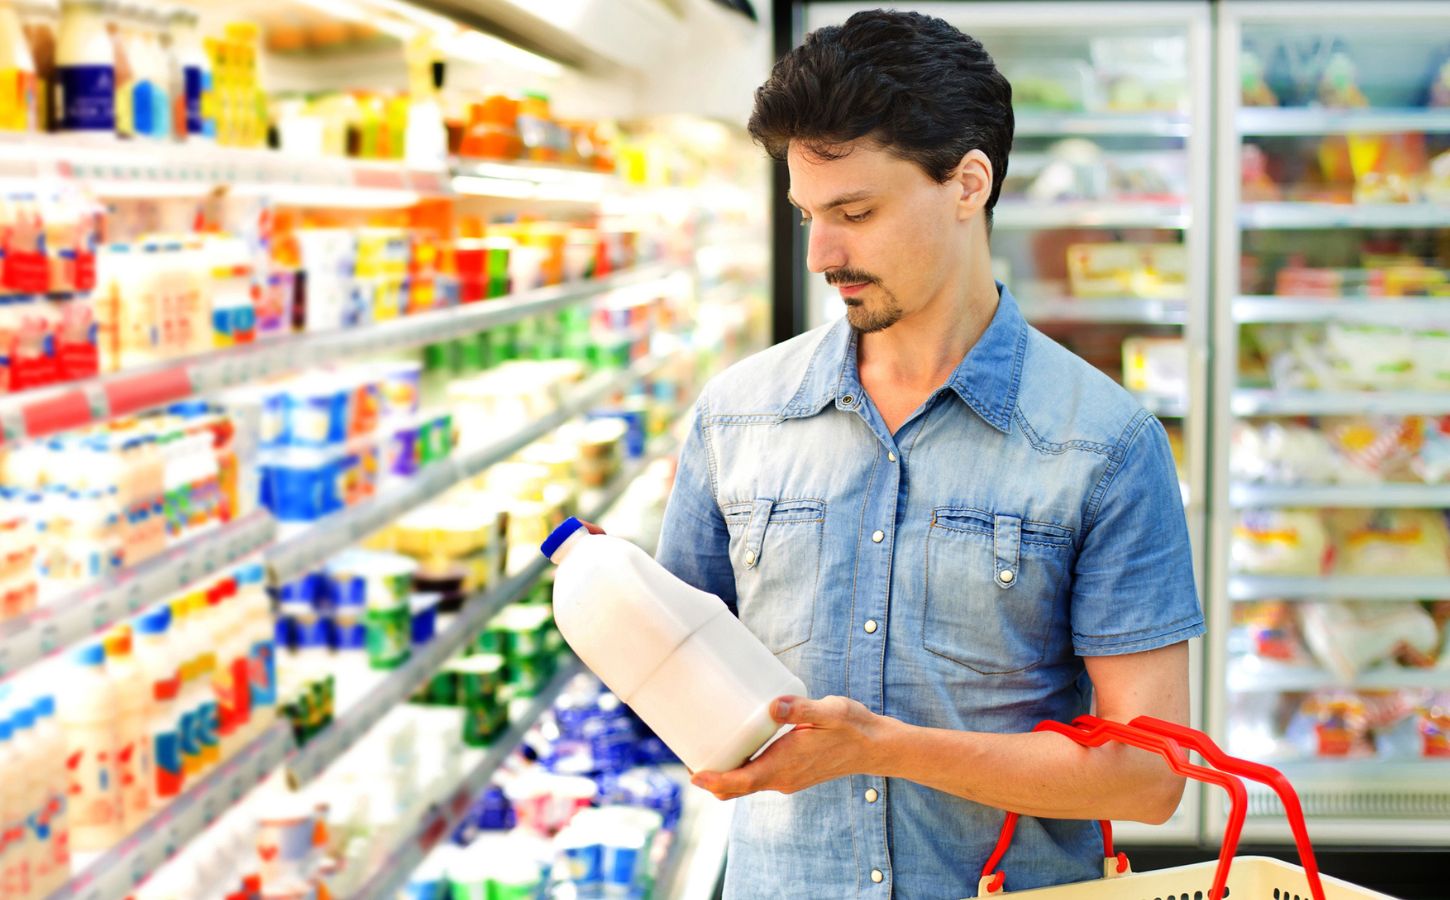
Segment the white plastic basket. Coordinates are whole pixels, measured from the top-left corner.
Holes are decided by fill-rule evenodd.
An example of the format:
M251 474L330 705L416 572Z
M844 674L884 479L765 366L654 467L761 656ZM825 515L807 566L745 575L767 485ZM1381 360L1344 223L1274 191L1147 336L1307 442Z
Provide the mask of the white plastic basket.
M1359 898L1394 898L1332 877L1320 876L1297 795L1282 774L1267 766L1229 756L1201 732L1151 717L1140 717L1125 725L1085 715L1069 725L1054 721L1042 722L1037 730L1054 731L1088 747L1118 742L1160 754L1177 774L1223 787L1230 797L1231 807L1218 863L1202 863L1143 873L1133 873L1125 855L1113 851L1111 824L1103 821L1104 879L1022 891L1010 891L1010 877L999 868L1010 846L1018 815L1009 813L997 845L984 867L978 888L978 897L1047 898L1051 900L1355 900ZM1263 857L1234 858L1247 809L1245 778L1267 784L1279 795L1298 848L1301 866ZM1199 752L1207 766L1191 763L1185 748Z

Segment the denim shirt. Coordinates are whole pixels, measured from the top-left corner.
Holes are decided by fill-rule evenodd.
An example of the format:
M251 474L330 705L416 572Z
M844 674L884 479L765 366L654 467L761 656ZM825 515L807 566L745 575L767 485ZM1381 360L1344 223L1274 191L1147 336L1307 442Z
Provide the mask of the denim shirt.
M1164 428L1117 384L1027 324L1010 293L999 284L1000 302L989 326L948 380L892 435L863 389L857 367L857 334L843 319L754 355L714 378L702 393L680 462L656 558L684 581L720 596L816 697L842 694L875 712L923 727L1020 734L1044 719L1067 721L1091 710L1092 688L1082 657L1134 653L1176 644L1204 633L1180 491ZM785 897L944 900L971 896L1003 822L1004 812L900 779L852 775L790 795L763 791L738 802L732 826L724 895L730 900ZM1009 891L1101 877L1102 838L1094 822L1023 818L1005 862Z

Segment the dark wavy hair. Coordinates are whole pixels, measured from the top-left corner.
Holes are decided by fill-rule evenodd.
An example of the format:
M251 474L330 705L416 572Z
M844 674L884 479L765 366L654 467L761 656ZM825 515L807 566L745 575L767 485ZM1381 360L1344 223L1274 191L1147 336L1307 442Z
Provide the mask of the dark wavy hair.
M773 158L784 161L790 142L797 141L822 158L838 158L835 146L866 137L901 159L913 162L938 183L945 183L966 152L980 149L992 163L993 184L985 210L989 228L1005 174L1014 131L1011 87L981 43L941 19L910 12L875 10L853 14L844 25L823 27L808 34L803 43L777 61L768 80L756 90L748 132Z

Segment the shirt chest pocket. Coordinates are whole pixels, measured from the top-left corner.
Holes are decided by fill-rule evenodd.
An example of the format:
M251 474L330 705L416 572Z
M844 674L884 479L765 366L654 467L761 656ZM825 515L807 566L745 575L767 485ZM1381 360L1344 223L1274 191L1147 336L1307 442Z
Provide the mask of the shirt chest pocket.
M725 505L722 509L730 536L730 554L735 574L739 615L743 623L773 652L777 654L810 641L813 629L826 503L813 499L761 499Z
M974 509L943 507L934 511L927 544L923 637L925 649L984 675L1007 674L1031 669L1042 662L1055 630L1065 628L1067 594L1073 550L1070 529Z

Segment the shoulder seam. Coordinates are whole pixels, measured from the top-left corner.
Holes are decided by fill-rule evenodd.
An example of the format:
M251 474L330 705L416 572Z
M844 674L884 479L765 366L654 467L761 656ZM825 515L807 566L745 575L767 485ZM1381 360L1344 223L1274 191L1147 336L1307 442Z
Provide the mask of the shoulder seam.
M705 447L707 466L710 478L711 495L718 507L719 503L718 473L715 449L711 437L709 425L708 400L707 392L702 391L699 397L697 413L701 435Z
M1141 408L1125 428L1116 446L1109 455L1109 462L1093 491L1084 512L1082 532L1084 536L1093 528L1103 499L1108 488L1125 460L1128 448L1135 442L1143 427L1148 421L1154 421L1152 415Z

